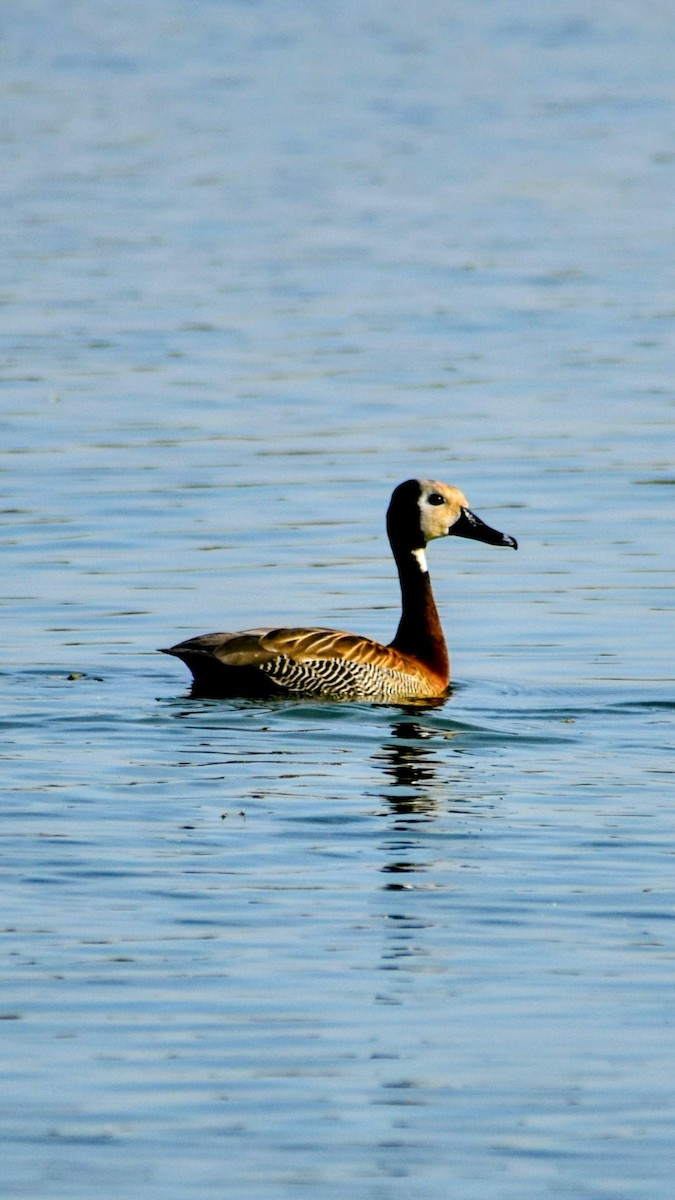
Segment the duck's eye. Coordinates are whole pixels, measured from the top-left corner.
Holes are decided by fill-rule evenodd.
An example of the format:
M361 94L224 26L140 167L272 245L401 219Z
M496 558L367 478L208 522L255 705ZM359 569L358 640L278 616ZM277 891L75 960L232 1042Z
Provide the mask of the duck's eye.
M431 493L428 497L428 503L432 505L437 506L445 504L445 498L439 493Z

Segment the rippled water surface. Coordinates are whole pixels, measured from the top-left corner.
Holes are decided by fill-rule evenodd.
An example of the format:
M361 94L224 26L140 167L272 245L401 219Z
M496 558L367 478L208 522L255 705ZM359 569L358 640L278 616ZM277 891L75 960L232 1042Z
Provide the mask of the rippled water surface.
M448 1200L670 1200L675 1169L675 819L673 815L673 251L675 25L668 4L476 3L247 3L12 0L3 7L1 520L3 540L1 1153L2 1197L195 1200L199 1197ZM399 593L383 527L391 487L418 473L458 484L480 516L519 539L518 554L453 539L430 547L431 573L453 655L454 691L442 706L192 700L184 666L155 651L193 633L276 622L331 624L386 639L395 631Z

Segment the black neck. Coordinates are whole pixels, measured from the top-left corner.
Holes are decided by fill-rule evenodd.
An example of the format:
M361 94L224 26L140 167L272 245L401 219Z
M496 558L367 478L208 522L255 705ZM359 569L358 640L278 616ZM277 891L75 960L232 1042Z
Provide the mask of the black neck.
M400 579L402 603L402 613L395 637L391 643L392 647L401 652L412 656L440 675L447 675L449 665L446 645L433 595L429 572L423 569L413 550L392 545Z

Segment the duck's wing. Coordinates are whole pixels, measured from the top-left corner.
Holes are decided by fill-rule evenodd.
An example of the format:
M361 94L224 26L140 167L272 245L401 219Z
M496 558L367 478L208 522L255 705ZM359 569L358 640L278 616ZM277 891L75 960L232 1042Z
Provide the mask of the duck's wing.
M358 635L326 628L275 627L232 632L213 633L196 636L164 651L186 661L205 658L216 659L224 668L259 668L281 657L298 662L303 662L338 659L349 662L381 666L385 669L403 671L411 669L408 660L399 652L372 639Z

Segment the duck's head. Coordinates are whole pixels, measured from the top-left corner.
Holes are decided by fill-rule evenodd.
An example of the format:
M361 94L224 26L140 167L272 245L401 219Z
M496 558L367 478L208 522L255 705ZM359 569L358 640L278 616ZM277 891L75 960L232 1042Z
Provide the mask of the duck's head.
M457 488L435 480L423 479L413 479L400 484L393 492L387 514L387 530L393 546L412 551L423 551L427 543L436 538L453 535L484 542L491 545L518 548L515 539L494 529L485 523L469 509L466 497Z

